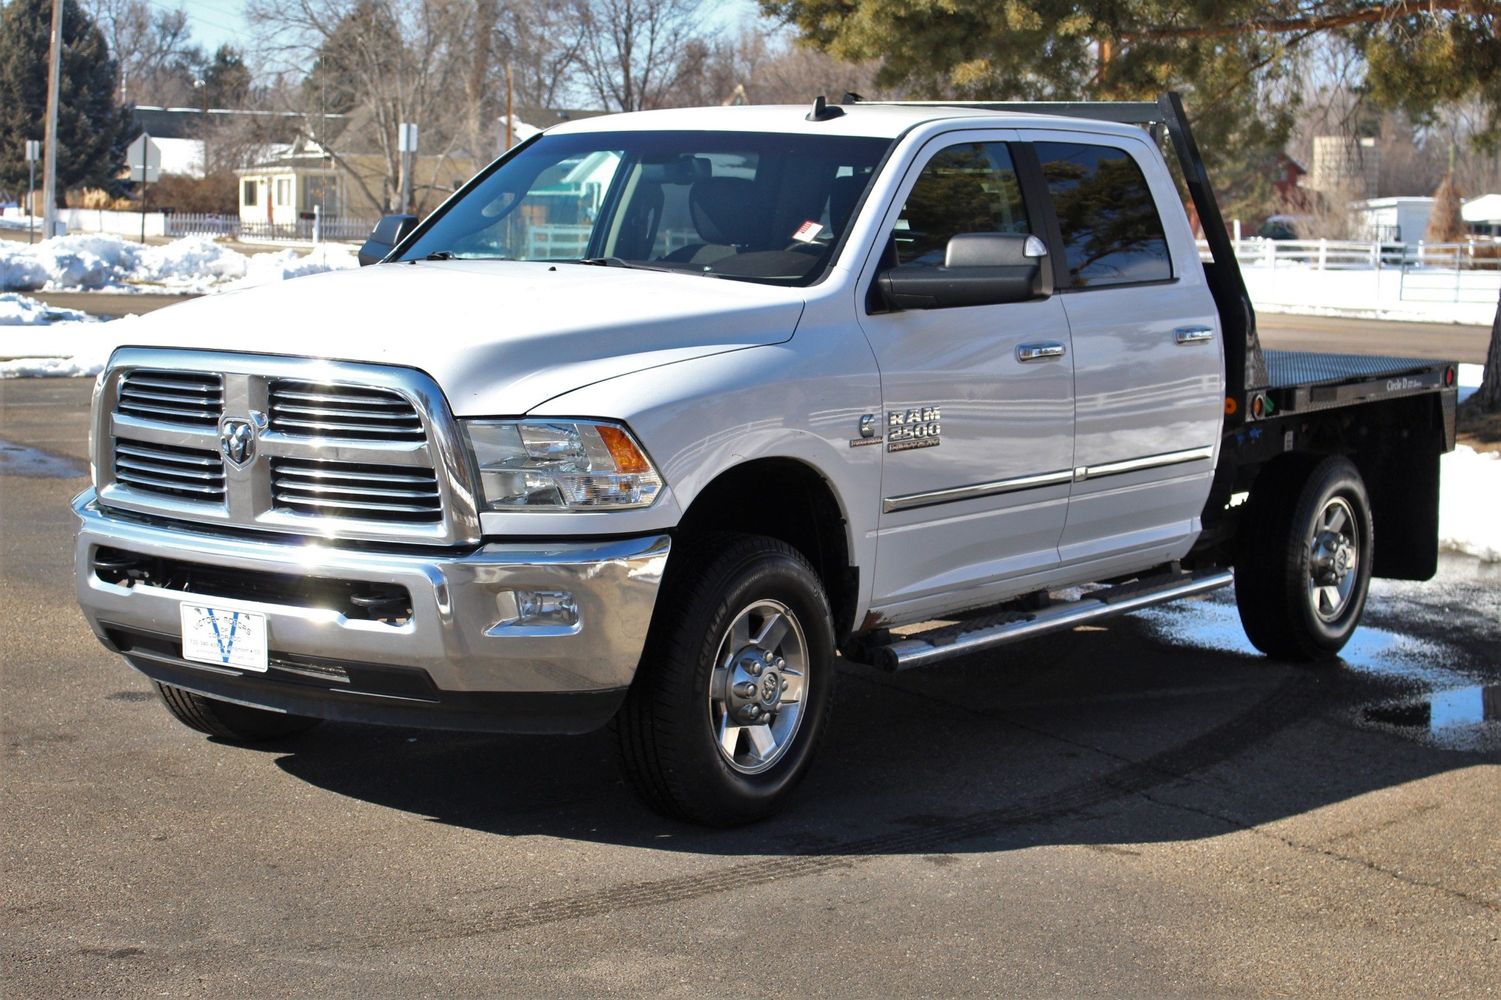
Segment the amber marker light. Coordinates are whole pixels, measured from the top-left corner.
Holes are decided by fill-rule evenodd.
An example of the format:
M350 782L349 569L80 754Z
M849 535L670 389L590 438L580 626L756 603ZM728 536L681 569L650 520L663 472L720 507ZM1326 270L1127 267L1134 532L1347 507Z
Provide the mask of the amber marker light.
M620 428L608 425L596 425L599 434L615 463L617 471L626 474L638 474L651 470L651 465L627 433Z

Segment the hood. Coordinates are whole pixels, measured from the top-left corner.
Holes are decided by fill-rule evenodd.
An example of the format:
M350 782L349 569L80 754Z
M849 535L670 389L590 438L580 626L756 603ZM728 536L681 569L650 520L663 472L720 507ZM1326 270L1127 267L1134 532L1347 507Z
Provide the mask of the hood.
M200 298L140 317L122 346L194 348L387 364L420 369L438 381L457 416L519 415L557 395L603 380L661 365L747 347L785 342L792 336L803 307L802 290L680 274L580 265L501 261L444 261L388 264L308 276L281 283Z

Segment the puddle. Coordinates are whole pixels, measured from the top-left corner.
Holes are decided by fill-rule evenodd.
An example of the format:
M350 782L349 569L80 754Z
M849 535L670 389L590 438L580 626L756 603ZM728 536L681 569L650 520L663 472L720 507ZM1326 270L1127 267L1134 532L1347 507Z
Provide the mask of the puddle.
M1361 626L1340 653L1344 666L1363 674L1427 688L1455 687L1474 683L1473 678L1451 667L1453 654L1443 646L1429 641L1372 627ZM1159 637L1175 644L1254 657L1262 656L1245 637L1234 603L1205 600L1158 607L1136 613L1134 617L1150 624Z
M87 466L74 460L57 456L32 448L0 439L0 475L40 478L76 478L89 475Z
M1482 750L1501 750L1501 685L1454 688L1437 691L1420 700L1369 707L1362 713L1364 720L1379 726L1395 728L1433 745L1449 749Z
M1407 690L1403 695L1358 708L1353 716L1361 724L1400 734L1438 748L1483 751L1501 749L1501 685L1485 685L1454 665L1455 653L1441 644L1376 628L1361 626L1341 653L1342 667ZM1208 650L1252 656L1260 655L1245 637L1233 602L1206 600L1149 609L1135 614L1165 641Z

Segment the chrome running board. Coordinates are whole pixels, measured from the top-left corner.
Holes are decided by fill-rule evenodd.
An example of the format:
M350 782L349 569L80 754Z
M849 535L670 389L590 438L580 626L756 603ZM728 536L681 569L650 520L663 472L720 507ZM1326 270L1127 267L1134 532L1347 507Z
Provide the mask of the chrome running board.
M866 646L862 651L870 664L889 671L906 670L989 649L1020 640L1064 630L1152 606L1213 591L1233 583L1233 574L1225 569L1192 573L1178 573L1148 578L1095 591L1077 600L1055 604L1037 611L1006 611L911 636L892 636L889 643Z

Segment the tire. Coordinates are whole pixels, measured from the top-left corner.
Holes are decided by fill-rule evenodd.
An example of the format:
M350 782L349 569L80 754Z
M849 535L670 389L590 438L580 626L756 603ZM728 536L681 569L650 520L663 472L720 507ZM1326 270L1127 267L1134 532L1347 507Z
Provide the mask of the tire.
M208 735L240 743L259 743L289 737L308 731L323 721L319 719L263 710L206 697L175 686L154 682L162 702L175 719L190 728Z
M1334 658L1350 638L1363 613L1372 569L1374 532L1367 493L1355 465L1340 455L1317 461L1288 460L1265 471L1255 482L1235 569L1237 606L1244 631L1256 649L1278 659L1308 662Z
M637 677L615 722L624 771L638 793L652 808L671 817L712 826L734 826L769 816L781 808L808 769L832 702L834 647L832 618L823 586L805 557L783 542L759 536L715 535L681 547L687 560L669 570Z

